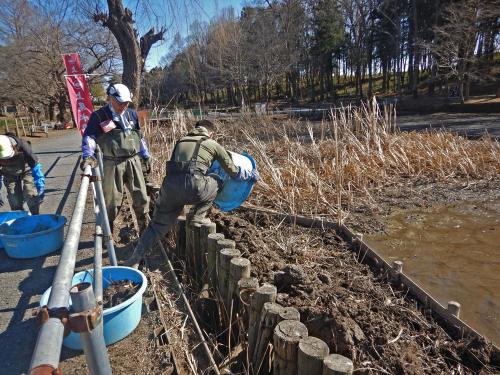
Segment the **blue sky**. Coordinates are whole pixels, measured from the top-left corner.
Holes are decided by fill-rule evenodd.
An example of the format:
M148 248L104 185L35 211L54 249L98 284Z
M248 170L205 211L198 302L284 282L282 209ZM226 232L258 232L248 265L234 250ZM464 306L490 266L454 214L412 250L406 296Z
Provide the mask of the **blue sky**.
M180 35L185 36L189 34L189 26L195 21L207 22L218 14L224 8L233 7L236 14L239 14L243 5L250 0L152 0L148 2L137 0L125 0L124 2L136 15L136 20L140 36L152 26L156 26L157 30L160 26L165 26L167 30L164 41L155 45L151 50L146 63L146 69L148 70L158 65L162 57L167 54L170 45L175 34L180 33Z

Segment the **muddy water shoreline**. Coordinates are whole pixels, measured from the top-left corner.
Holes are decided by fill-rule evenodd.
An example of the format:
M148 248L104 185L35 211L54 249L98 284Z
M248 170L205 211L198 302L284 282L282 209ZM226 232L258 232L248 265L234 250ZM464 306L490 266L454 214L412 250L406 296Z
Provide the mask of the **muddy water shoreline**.
M352 209L352 214L346 223L361 233L380 254L389 261L400 259L405 262L405 272L427 290L444 305L450 300L455 299L462 303L461 317L477 330L498 344L500 340L499 317L500 263L500 230L498 221L500 220L500 178L492 180L478 181L470 184L465 181L455 181L451 183L411 183L386 188L374 194L372 198Z
M396 211L384 220L387 226L385 233L365 237L366 242L388 261L400 260L404 261L404 271L446 307L447 301L454 300L461 303L461 318L481 333L496 343L500 343L500 258L500 200L486 201L462 201L444 205L437 205L425 208L418 208Z

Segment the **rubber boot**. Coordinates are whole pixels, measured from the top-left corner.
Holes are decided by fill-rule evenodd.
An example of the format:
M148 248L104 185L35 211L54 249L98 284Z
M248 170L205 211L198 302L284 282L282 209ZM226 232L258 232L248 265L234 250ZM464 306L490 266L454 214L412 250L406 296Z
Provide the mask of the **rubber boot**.
M135 269L139 269L138 268L145 254L146 250L147 249L139 245L135 248L133 253L131 257L122 264L123 266L130 267Z

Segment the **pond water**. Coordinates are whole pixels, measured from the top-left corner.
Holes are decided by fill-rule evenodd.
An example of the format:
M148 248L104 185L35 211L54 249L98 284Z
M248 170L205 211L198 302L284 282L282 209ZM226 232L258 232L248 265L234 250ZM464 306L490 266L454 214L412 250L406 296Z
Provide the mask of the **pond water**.
M500 200L486 202L457 202L453 204L408 210L397 211L386 219L387 228L386 233L366 236L366 242L390 263L394 260L400 260L404 262L403 272L412 278L446 307L448 301L453 300L461 303L460 317L479 332L500 345Z

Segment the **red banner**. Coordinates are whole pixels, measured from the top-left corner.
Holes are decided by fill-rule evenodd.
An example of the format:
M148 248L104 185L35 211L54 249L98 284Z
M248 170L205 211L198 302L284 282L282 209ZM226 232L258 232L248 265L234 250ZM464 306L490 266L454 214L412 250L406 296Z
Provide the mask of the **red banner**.
M67 73L66 80L70 101L75 123L80 131L83 136L83 134L93 111L93 107L89 89L85 75L83 72L78 54L77 53L63 55L63 58Z

